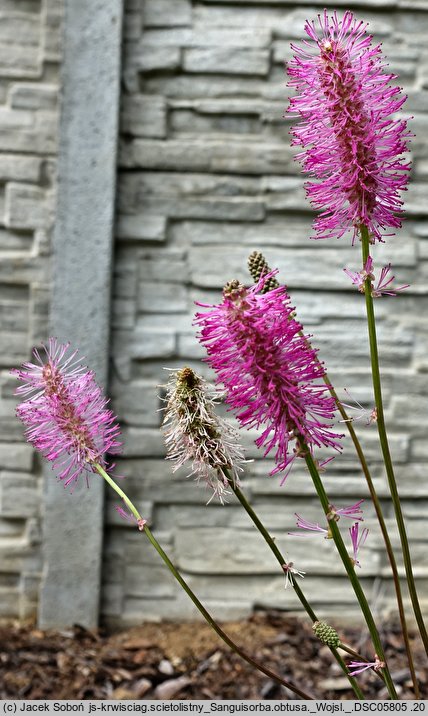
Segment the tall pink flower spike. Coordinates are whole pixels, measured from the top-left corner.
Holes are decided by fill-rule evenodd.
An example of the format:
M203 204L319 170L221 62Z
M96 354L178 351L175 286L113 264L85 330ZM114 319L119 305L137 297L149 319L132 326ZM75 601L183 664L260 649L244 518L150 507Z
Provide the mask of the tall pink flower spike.
M389 84L397 76L385 73L380 44L372 47L372 36L367 34L367 24L356 20L352 12L346 11L341 21L335 11L330 17L325 9L316 22L306 22L305 30L310 40L303 40L302 46L291 45L296 56L287 65L289 84L298 93L290 99L288 112L301 118L292 131L292 143L304 149L296 156L305 171L317 180L306 184L307 195L313 207L321 212L314 222L315 238L340 238L351 229L353 243L358 234L360 225L365 225L368 229L371 242L382 241L388 227L395 229L401 226L399 215L402 209L401 193L407 184L410 164L404 162L401 155L407 151L409 134L405 118L393 120L390 116L400 110L406 98L400 89Z
M76 356L78 351L69 351L69 344L61 344L54 338L50 338L43 357L34 349L35 363L24 363L20 369L15 369L10 372L24 383L15 390L17 395L29 396L17 408L17 417L26 425L26 438L52 463L59 480L63 481L65 486L76 482L83 473L94 472L93 463L98 463L106 470L108 466L104 458L104 453L117 453L121 451L121 444L118 440L120 430L113 413L107 407L108 401L95 381L94 373L78 363Z
M263 447L265 456L274 449L276 465L271 474L286 470L297 456L301 456L306 448L312 452L316 447L325 447L340 451L340 435L334 432L331 424L336 408L335 403L322 379L325 372L305 336L299 335L302 327L293 317L293 308L285 288L281 286L264 294L262 292L266 281L277 272L264 275L252 288L246 288L235 280L225 287L223 302L217 305L196 304L208 309L206 313L197 313L195 323L200 329L199 339L207 351L207 361L217 374L217 381L225 387L226 401L243 427L263 430L255 442L258 447Z

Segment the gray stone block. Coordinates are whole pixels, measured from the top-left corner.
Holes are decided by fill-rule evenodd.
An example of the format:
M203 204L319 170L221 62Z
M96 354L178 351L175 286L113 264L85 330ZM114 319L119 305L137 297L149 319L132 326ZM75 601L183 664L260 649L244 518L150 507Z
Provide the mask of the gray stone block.
M117 382L112 386L113 393L112 406L113 411L120 415L120 420L130 425L157 427L159 421L159 417L157 412L159 408L159 399L158 397L159 389L154 382L135 380L128 384L124 384Z
M31 186L10 182L6 188L5 221L7 227L18 229L40 229L49 228L53 222L53 198L52 194L37 186Z
M0 154L0 181L27 182L36 183L39 181L41 168L41 159L38 157L32 157L15 154Z
M189 302L186 287L182 286L177 283L168 283L162 280L155 282L146 279L140 282L138 294L138 311L149 313L180 313L187 310Z
M166 137L167 127L167 103L165 97L157 97L153 95L125 95L122 102L121 119L121 130L123 133L138 137L147 137L162 138Z
M154 250L143 250L138 252L139 266L139 273L140 279L143 283L147 281L155 281L158 285L163 282L183 284L187 284L189 279L186 257L186 252L179 249L160 250Z
M178 169L192 172L207 171L225 173L249 174L278 173L285 172L293 167L293 159L291 149L283 144L259 141L247 142L237 135L229 138L226 143L220 139L195 137L184 140L171 140L167 142L143 140L137 139L130 143L122 144L120 155L120 165L125 168L133 168L156 169L161 171ZM295 187L299 185L298 180L290 180Z
M127 44L125 51L125 58L126 64L125 77L128 83L136 72L150 72L162 70L175 70L179 68L181 64L181 52L179 46L168 46L167 51L163 45L156 43L150 43L147 39L144 43L136 42ZM138 91L138 84L131 83L130 87L134 87L134 91Z
M126 457L140 457L144 456L151 457L157 456L162 458L165 454L165 449L162 436L158 429L140 428L124 426L122 432L124 445L123 454Z
M0 470L6 470L31 471L33 464L34 449L28 444L24 443L12 443L8 444L0 443Z
M216 74L227 72L231 74L258 76L264 76L268 74L270 65L270 59L269 52L263 49L235 48L236 47L228 48L207 47L184 50L183 67L185 71L190 72L199 73L203 72Z
M141 241L149 241L164 242L166 238L166 228L167 222L165 216L151 216L144 213L136 216L123 214L118 216L117 227L117 238L122 239Z
M31 84L17 83L11 85L9 93L9 102L11 107L15 109L46 110L55 110L57 106L58 88L56 84Z
M175 27L185 25L190 25L192 18L192 3L188 0L175 0L173 10L172 9L169 0L145 0L143 7L143 21L145 27L166 27L171 26Z
M24 476L11 473L2 472L0 480L0 514L5 518L17 518L22 519L37 515L39 510L40 494L36 480L33 476ZM0 443L0 454L2 446ZM28 469L32 469L30 464Z

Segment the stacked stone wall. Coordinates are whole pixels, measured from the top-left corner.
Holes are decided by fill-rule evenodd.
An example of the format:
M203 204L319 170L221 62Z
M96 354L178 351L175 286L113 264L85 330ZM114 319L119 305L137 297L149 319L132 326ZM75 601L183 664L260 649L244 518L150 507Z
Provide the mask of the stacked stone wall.
M16 381L9 376L9 369L28 359L32 349L46 339L49 298L51 236L54 218L55 192L55 164L57 138L60 47L60 31L62 8L61 0L3 0L0 4L0 387L1 391L0 412L0 617L27 617L34 614L37 607L39 583L42 569L41 552L41 466L31 447L24 442L22 429L15 418L13 392Z
M125 24L112 333L111 393L124 430L125 452L117 470L127 477L128 488L172 558L211 611L222 618L242 616L258 606L292 610L299 607L265 545L233 498L226 506L207 502L210 495L183 472L172 477L160 434L159 387L168 378L165 369L190 365L210 377L192 326L194 301L219 302L223 284L232 277L248 283L245 260L252 249L262 250L288 286L300 320L312 334L337 390L347 387L353 398L372 408L364 304L341 269L359 267L359 248L348 241L310 242L311 215L288 136L290 122L282 118L288 95L283 65L290 56L290 41L301 40L305 18L312 18L325 7L277 0L174 1L150 0L126 0ZM427 1L353 2L357 16L367 21L409 96L404 112L413 115L412 182L406 198L407 219L403 229L378 251L378 263L392 261L398 282L412 284L406 294L377 301L387 418L421 594L428 602L428 565L426 559L428 383L427 379L428 237L428 144L425 128L428 110ZM242 486L288 558L307 573L304 591L321 613L352 614L354 602L331 544L319 537L298 540L286 534L295 527L295 512L318 522L322 516L308 476L297 465L283 487L268 475L272 462L262 461L253 443L254 433L242 436L252 462L247 467ZM107 504L102 615L106 620L124 624L152 618L196 617L193 607L136 531L119 519L110 500ZM389 606L393 593L389 571L372 510L367 502L365 521L371 532L362 557L361 578L377 609ZM343 455L330 465L324 479L331 498L342 505L368 495L348 437ZM374 427L363 422L357 424L396 545L397 539ZM335 4L343 12L346 3Z

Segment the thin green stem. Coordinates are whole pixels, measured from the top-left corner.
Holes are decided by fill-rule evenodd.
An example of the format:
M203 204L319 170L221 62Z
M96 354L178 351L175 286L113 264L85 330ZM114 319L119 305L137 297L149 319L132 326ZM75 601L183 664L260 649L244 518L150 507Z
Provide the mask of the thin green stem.
M346 425L352 440L364 474L379 523L392 573L403 637L416 699L420 699L420 692L415 669L406 619L397 565L380 503L371 476L362 448L352 424L352 420L348 416L327 374L324 373L323 379ZM263 257L259 252L257 264L259 270L262 265L266 273L272 271ZM251 257L249 257L249 267L253 278L256 282L261 275L254 273L254 266L250 263ZM311 348L310 342L302 330L298 332L302 338L306 338L307 346Z
M301 697L304 700L312 700L315 698L289 682L255 660L235 643L221 628L199 600L171 561L166 553L157 541L145 523L142 530L150 542L180 585L188 595L191 600L208 623L221 639L237 654L244 660L252 666ZM144 523L143 518L126 494L97 462L94 466L98 472L103 478L121 498L130 510L138 522Z
M380 660L384 662L386 666L382 669L385 679L385 683L389 694L392 699L398 698L389 670L386 664L386 660L383 648L375 622L365 595L355 571L354 565L348 553L336 521L332 520L329 523L332 536L359 603L367 625L376 653ZM305 452L305 458L308 469L311 476L322 507L326 516L330 513L330 502L325 490L317 468L313 459L303 440L301 438L299 442Z
M261 521L243 493L237 485L227 468L222 467L222 471L235 495L265 540L280 565L281 569L286 562L284 557L267 529ZM354 692L359 700L364 700L364 696L355 678L350 675L346 664L341 656L334 647L329 647L344 673L347 677ZM290 576L292 585L297 596L313 623L318 621L318 617L311 607L297 581L291 573Z
M403 637L416 700L420 698L420 691L413 659L405 613L399 576L397 564L381 506L363 450L353 427L351 421L343 407L342 404L328 378L326 373L324 379L343 419L346 425L359 459L368 487L380 527L392 573Z
M369 338L373 385L377 414L377 424L382 453L384 460L388 482L400 538L407 581L410 596L416 620L425 649L428 656L428 636L418 598L412 566L409 544L395 477L385 424L381 383L374 310L372 292L372 283L369 276L365 282L365 297ZM361 232L363 265L365 264L370 254L370 246L368 229L363 224L360 228Z

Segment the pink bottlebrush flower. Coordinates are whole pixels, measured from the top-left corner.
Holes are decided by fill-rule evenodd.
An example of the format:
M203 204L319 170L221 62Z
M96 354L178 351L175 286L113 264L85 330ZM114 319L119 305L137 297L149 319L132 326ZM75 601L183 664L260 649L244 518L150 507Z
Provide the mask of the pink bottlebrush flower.
M330 528L327 529L322 527L317 523L310 522L295 513L297 519L296 523L298 527L302 529L308 531L303 533L297 532L288 532L289 535L294 536L305 537L312 536L306 532L316 532L324 534L324 539L331 539L332 537Z
M371 294L373 298L377 298L383 295L396 296L397 293L409 287L409 283L393 289L390 286L396 275L393 275L388 278L387 277L390 272L392 267L391 263L390 263L382 268L380 276L376 285L372 287ZM354 272L344 267L344 271L351 279L353 284L355 284L360 292L364 294L365 288L365 282L368 277L373 282L375 278L373 271L373 261L371 255L367 259L363 269L361 272Z
M241 465L245 460L238 439L238 434L232 425L218 416L214 409L219 397L218 391L209 388L206 382L190 368L186 367L178 371L174 371L167 385L165 416L163 423L164 433L167 450L167 458L174 461L173 472L189 462L192 464L192 472L198 481L202 478L222 503L227 495L228 481L222 470L223 467L230 471L232 479L239 484L238 474L242 469Z
M357 521L349 530L351 538L353 553L352 561L355 566L362 567L357 557L360 550L364 544L367 538L369 531L367 528L364 528L360 535L359 530L359 524Z
M347 666L349 671L349 675L354 676L367 670L372 668L377 671L385 667L385 662L380 660L376 653L374 662L363 662L353 661L348 663Z
M294 576L298 576L303 578L306 573L295 568L294 563L291 561L282 565L282 567L285 577L285 588L286 590L289 584L293 587L293 580Z
M331 18L325 9L317 22L307 22L304 29L310 40L303 40L302 47L291 44L296 56L286 67L290 78L289 85L299 93L290 100L289 111L301 118L292 131L293 143L304 148L296 157L302 163L303 169L317 180L306 184L306 191L313 207L321 212L314 223L316 238L342 237L349 230L353 231L353 243L361 225L368 227L370 242L383 241L382 235L389 226L394 229L401 226L399 215L402 209L401 192L406 188L410 163L404 163L402 156L408 149L409 134L405 119L392 120L391 116L400 110L406 98L397 87L390 84L396 75L386 73L380 45L372 46L372 36L366 33L367 25L356 20L352 12L346 11L341 21L335 11Z
M59 478L66 486L77 481L84 472L93 472L95 462L107 469L104 453L119 453L121 446L117 439L121 432L114 415L107 407L108 400L103 395L100 387L96 384L94 373L75 361L77 351L69 353L69 344L61 344L53 337L44 348L45 357L41 357L38 351L33 350L37 363L25 363L21 368L10 371L24 383L16 389L16 394L29 396L16 408L17 416L26 426L26 437L52 464Z
M342 436L332 431L331 423L336 408L335 403L322 379L325 371L305 336L299 335L302 327L295 319L285 287L279 287L263 294L264 284L276 271L261 277L257 284L248 289L235 280L225 287L223 302L217 305L196 304L209 309L207 313L197 313L195 322L200 328L199 340L207 350L207 360L216 373L218 382L224 385L226 392L226 401L243 427L263 429L255 444L265 448L265 456L274 448L276 466L271 474L287 469L296 457L303 454L306 447L312 452L315 447L326 447L341 451L339 440ZM294 451L290 452L290 444L294 444Z
M346 507L341 508L337 508L333 505L330 505L330 510L327 516L327 520L333 520L338 521L341 516L360 521L363 521L363 517L361 516L363 513L359 506L364 502L364 499L361 499L354 504Z

